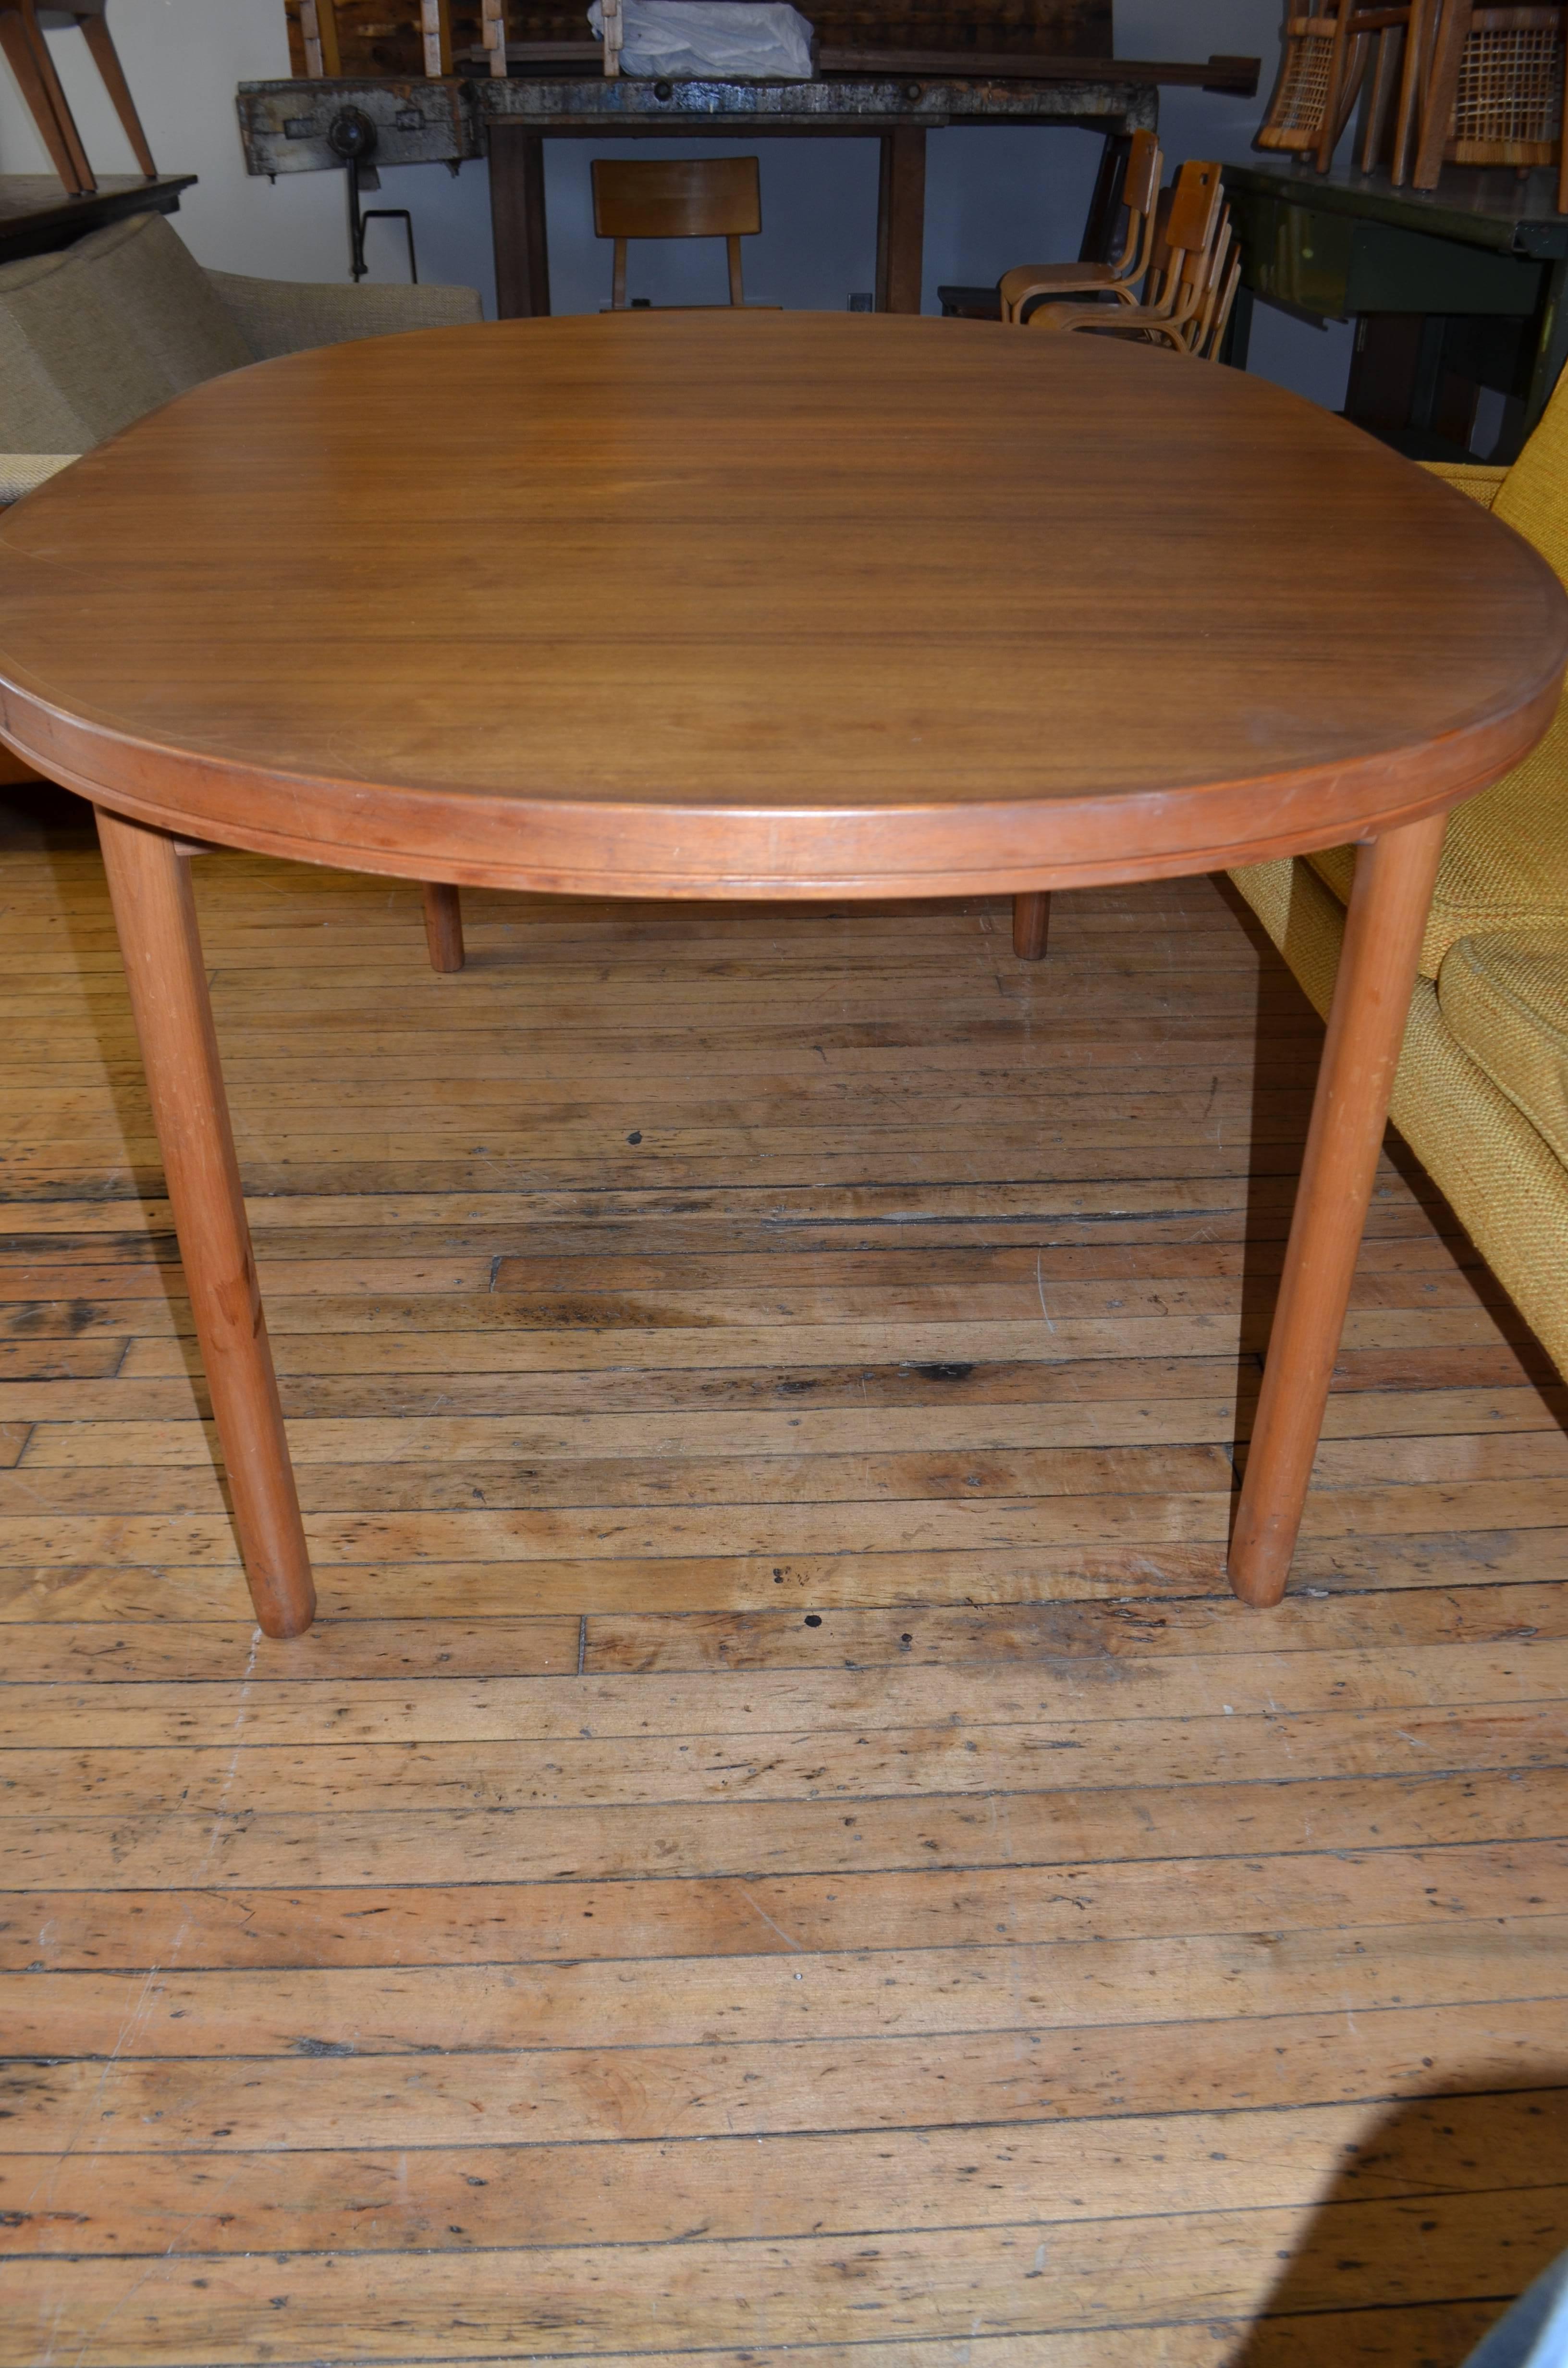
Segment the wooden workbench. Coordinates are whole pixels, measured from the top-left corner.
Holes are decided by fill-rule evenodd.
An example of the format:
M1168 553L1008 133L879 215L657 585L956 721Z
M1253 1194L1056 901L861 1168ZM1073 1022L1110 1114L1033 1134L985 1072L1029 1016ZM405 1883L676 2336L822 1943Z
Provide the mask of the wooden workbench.
M339 167L325 137L334 116L346 106L360 108L377 123L377 164L449 163L487 154L490 169L499 312L503 317L548 313L550 307L542 150L547 138L875 136L882 143L876 285L879 310L918 312L921 293L926 134L952 125L1076 125L1108 135L1085 249L1097 252L1114 211L1119 180L1117 139L1157 123L1159 84L1171 80L1242 92L1255 85L1256 60L1215 58L1204 65L1142 62L997 60L995 73L922 74L892 54L876 72L835 71L812 83L661 82L572 71L437 80L390 77L244 84L236 97L248 170L271 176Z

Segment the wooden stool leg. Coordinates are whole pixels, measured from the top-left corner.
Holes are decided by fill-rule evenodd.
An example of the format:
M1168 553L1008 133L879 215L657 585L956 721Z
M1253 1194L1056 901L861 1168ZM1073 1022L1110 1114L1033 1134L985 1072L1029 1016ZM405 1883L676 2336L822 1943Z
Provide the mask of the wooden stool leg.
M438 973L455 973L463 970L465 958L460 892L454 884L422 882L425 924L431 967Z
M1015 894L1013 901L1013 949L1017 958L1027 961L1040 961L1047 951L1051 900L1049 892L1028 892Z
M233 1504L236 1527L258 1623L272 1637L296 1636L312 1623L315 1597L248 1232L187 868L172 837L99 810L97 825L188 1292Z
M104 15L90 14L77 18L137 162L145 177L155 180L158 173Z
M1387 834L1360 848L1267 1363L1229 1558L1230 1581L1238 1598L1257 1608L1275 1605L1284 1593L1361 1240L1447 820L1440 814Z

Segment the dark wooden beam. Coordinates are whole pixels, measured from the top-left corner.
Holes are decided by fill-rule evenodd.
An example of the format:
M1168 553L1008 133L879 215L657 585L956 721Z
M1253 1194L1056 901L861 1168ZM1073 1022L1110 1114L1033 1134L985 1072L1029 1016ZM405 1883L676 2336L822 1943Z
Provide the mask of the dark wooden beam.
M910 74L953 80L1014 80L1056 82L1120 80L1136 83L1194 86L1245 97L1256 94L1261 61L1256 57L1211 56L1207 63L1060 57L973 51L926 51L873 48L863 49L824 48L819 53L819 70L824 75L874 74L895 78Z

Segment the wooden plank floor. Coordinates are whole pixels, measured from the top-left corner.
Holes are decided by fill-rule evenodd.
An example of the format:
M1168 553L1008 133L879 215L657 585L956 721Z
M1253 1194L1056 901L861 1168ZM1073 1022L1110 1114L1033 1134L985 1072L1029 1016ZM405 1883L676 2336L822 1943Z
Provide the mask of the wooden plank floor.
M1016 964L1001 905L851 912L613 908L469 894L471 969L433 977L410 888L232 857L198 864L199 900L324 1614L307 1640L267 1644L252 1629L217 1471L101 876L91 837L17 801L0 843L0 1179L9 1227L0 1262L1 1879L0 2366L668 2360L727 2368L1449 2368L1568 2237L1568 1452L1562 1392L1404 1155L1382 1169L1290 1601L1248 1614L1222 1590L1222 1544L1282 1242L1319 1031L1281 968L1205 881L1059 899L1047 963Z

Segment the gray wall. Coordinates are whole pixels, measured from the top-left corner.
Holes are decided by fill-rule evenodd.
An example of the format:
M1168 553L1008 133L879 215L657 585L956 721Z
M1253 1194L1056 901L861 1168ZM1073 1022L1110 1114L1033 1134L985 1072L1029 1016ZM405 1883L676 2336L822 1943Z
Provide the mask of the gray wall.
M312 279L347 276L343 180L334 174L253 181L244 173L233 106L235 83L288 74L283 0L115 0L114 31L159 165L200 175L176 222L200 259L220 268ZM1085 132L1003 129L937 132L929 142L926 309L936 311L938 281L991 282L1011 263L1075 256L1099 143ZM873 283L877 166L872 141L761 142L765 231L746 246L747 293L758 301L835 310ZM1215 51L1263 56L1263 93L1253 102L1173 88L1162 94L1163 134L1169 157L1245 155L1277 60L1282 0L1116 0L1117 49L1121 55L1202 59ZM423 277L477 285L494 308L485 167L470 163L454 180L439 166L387 172L381 202L414 211ZM594 154L714 154L708 143L558 142L547 147L552 298L556 311L595 310L608 299L608 253L591 234L586 176ZM1259 307L1252 367L1334 408L1342 402L1349 351L1348 329L1316 330ZM76 33L50 37L85 139L99 172L131 171L134 165ZM720 300L724 292L721 249L665 246L634 256L633 290L661 302ZM8 74L0 66L0 172L47 171L47 161ZM369 232L372 277L402 278L404 268L397 225L378 225Z

